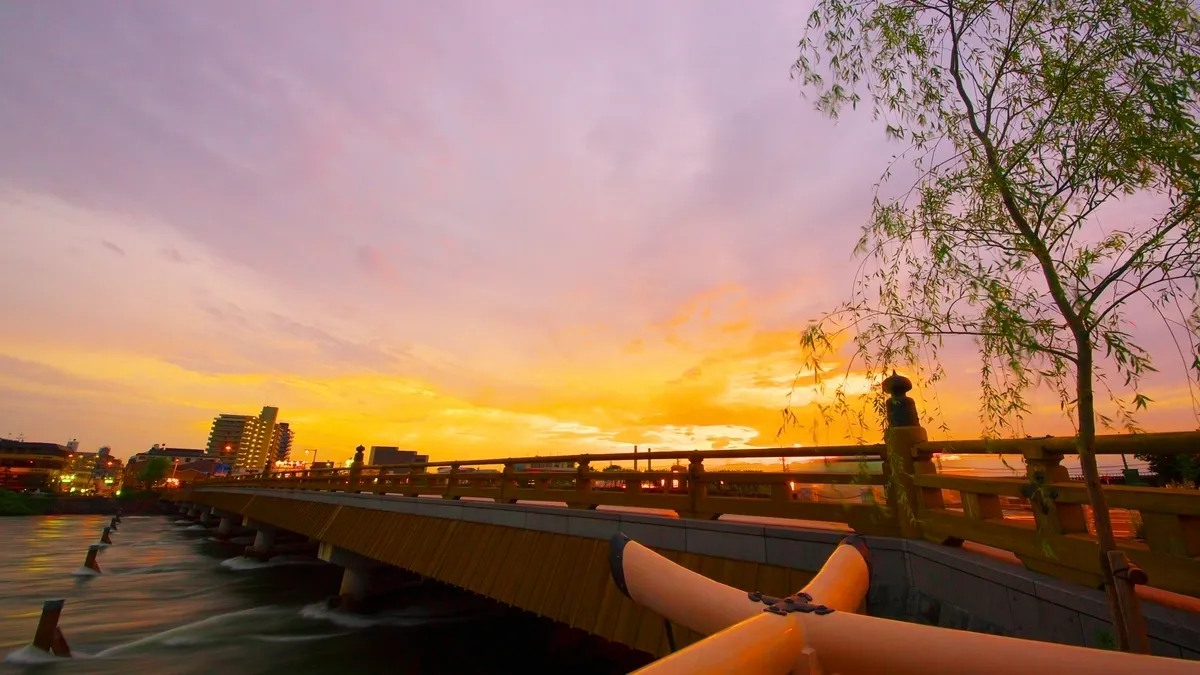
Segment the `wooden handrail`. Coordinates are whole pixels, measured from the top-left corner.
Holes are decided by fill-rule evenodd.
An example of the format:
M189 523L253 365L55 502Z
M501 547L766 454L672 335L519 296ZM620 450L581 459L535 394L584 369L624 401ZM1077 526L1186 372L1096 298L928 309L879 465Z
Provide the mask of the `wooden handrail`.
M1022 455L1033 449L1065 455L1076 455L1075 437L1047 437L1038 438L1012 439L985 439L929 441L918 444L915 450L939 453L963 454ZM1152 433L1097 435L1096 440L1096 451L1098 455L1144 454L1157 455L1200 454L1200 432L1165 432Z

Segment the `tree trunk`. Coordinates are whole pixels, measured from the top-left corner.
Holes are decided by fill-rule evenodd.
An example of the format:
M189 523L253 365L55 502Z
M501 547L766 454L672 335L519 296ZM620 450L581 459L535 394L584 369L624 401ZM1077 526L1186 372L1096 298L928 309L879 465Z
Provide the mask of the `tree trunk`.
M1102 490L1095 451L1096 429L1093 382L1093 348L1089 335L1076 333L1078 359L1077 368L1077 412L1079 425L1076 446L1094 520L1099 552L1099 559L1101 574L1112 620L1118 649L1130 652L1130 642L1128 628L1118 597L1113 570L1107 552L1117 549L1109 510Z

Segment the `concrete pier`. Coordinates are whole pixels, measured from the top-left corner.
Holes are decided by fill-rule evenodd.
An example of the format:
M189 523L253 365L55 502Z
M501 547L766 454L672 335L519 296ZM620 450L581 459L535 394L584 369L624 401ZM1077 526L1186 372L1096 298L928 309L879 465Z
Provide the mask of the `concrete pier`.
M377 573L384 567L382 563L341 548L322 542L318 549L318 557L322 560L342 567L344 571L338 594L329 600L330 605L347 612L362 612L367 610L370 596L375 590L373 580Z
M277 528L245 518L242 525L256 530L254 543L245 549L244 556L266 561L273 554L277 533Z
M217 517L215 514L215 509L211 508L206 508L201 510L199 520L200 524L205 527L211 527L217 524Z

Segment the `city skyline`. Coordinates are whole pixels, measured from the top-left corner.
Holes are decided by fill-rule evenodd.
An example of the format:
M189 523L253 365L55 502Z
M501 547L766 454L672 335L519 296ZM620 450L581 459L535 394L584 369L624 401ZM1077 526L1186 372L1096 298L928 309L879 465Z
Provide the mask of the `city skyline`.
M808 10L806 2L605 4L522 3L517 10L469 3L355 3L352 8L297 0L284 12L270 2L236 8L180 1L133 5L14 3L0 9L0 92L0 227L0 284L19 291L0 295L0 428L33 440L80 439L86 448L109 444L123 457L167 438L181 447L202 447L215 414L277 404L322 459L343 460L360 444L398 444L439 458L616 451L630 447L691 448L814 443L806 430L775 436L798 361L797 334L807 321L846 298L857 263L850 256L880 175L898 151L866 109L835 122L819 115L788 75ZM1141 417L1147 430L1196 429L1194 404L1168 336L1151 333L1144 340L1161 371L1145 381L1152 408ZM978 367L966 345L947 355L948 380L933 392L913 392L923 409L939 406L955 437L977 436ZM1070 432L1055 398L1036 396L1030 434ZM821 394L803 377L793 400L802 422L812 421ZM1134 200L1105 212L1102 224L1138 217L1153 206ZM814 440L842 444L841 428Z

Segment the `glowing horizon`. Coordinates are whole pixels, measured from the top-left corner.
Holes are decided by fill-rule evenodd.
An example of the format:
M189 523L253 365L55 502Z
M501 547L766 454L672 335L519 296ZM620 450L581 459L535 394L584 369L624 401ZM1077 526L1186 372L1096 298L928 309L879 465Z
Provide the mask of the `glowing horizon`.
M200 3L125 5L22 3L2 10L0 86L14 103L0 109L0 218L0 279L11 292L0 294L0 435L112 448L123 458L157 443L203 448L213 416L277 406L296 433L295 451L318 447L320 459L344 461L358 444L407 447L439 459L618 451L637 445L668 449L846 443L839 428L815 439L804 429L775 437L798 360L795 337L803 323L850 292L851 249L870 206L873 185L896 149L866 114L831 122L816 113L787 75L808 9L804 3L767 2L734 8L698 3L610 3L603 6L358 3L345 7L298 0L240 4L235 12ZM914 392L923 407L939 404L956 437L976 436L975 370L968 358L950 363L951 378L935 392ZM1154 404L1142 422L1149 429L1195 428L1194 401L1160 348L1163 371L1146 385ZM1037 433L1069 431L1051 398L1036 398ZM793 401L808 422L821 395L803 378Z

